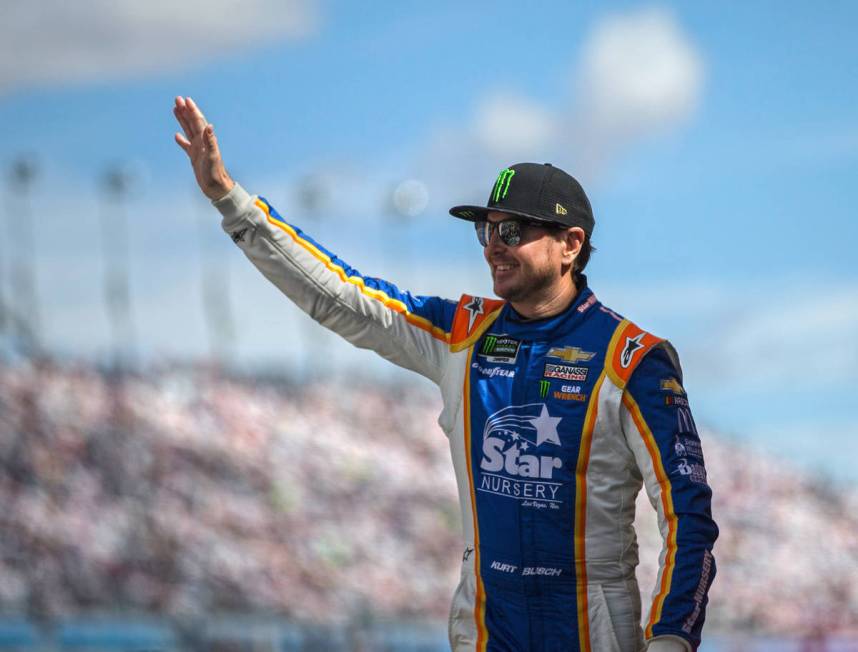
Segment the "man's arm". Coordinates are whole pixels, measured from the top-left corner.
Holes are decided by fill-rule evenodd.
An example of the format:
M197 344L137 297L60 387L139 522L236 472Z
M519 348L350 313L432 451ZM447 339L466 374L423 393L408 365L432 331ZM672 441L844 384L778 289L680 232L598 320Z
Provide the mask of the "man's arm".
M691 651L699 645L709 590L716 571L712 548L719 531L711 515L711 490L707 483L701 444L684 389L676 355L669 343L665 343L649 352L632 375L623 394L622 420L625 436L644 478L647 494L657 513L663 544L650 614L645 629L645 638L652 641L649 649L659 649L655 644L664 645L669 641Z
M284 220L264 198L252 196L231 179L225 168L213 129L191 98L177 98L174 113L184 132L176 135L176 142L189 155L198 185L223 216L222 227L257 268L292 301L319 323L361 348L369 348L395 363L439 382L444 372L449 353L450 332L456 303L439 298L414 296L383 280L363 275L295 226Z

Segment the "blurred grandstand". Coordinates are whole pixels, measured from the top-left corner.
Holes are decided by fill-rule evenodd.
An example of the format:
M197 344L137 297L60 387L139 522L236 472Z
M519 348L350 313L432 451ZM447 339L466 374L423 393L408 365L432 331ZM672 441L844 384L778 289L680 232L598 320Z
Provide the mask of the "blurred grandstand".
M435 422L441 401L422 386L339 379L307 385L285 379L241 377L212 368L175 365L129 374L43 358L0 365L0 649L227 650L345 649L445 650L444 623L456 580L462 541L448 444ZM702 433L721 535L717 544L718 575L711 594L707 633L789 636L789 642L762 649L727 640L720 649L846 650L858 632L858 491L820 482L765 454L710 432ZM652 586L660 543L652 511L643 497L639 506L640 580L645 599Z

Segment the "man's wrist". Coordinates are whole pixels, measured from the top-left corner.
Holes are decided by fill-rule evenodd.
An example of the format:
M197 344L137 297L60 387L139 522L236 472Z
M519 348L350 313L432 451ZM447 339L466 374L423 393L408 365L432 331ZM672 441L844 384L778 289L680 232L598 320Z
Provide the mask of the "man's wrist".
M245 216L252 207L253 198L239 183L234 183L230 191L223 196L217 199L212 201L213 206L220 212L223 217L224 227L233 226L245 219Z
M227 175L221 182L204 189L204 193L212 202L216 202L222 199L228 195L236 185L234 181Z

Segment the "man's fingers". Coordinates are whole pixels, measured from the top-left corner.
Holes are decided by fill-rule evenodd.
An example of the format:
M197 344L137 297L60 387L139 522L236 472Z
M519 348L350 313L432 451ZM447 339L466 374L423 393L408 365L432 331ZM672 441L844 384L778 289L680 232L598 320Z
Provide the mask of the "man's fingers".
M186 105L188 108L188 119L194 129L194 133L197 134L202 133L207 123L206 119L201 111L189 96L186 100Z
M174 136L176 143L190 156L191 143L181 134L177 132Z
M192 134L191 129L187 120L182 111L176 106L173 111L176 118L178 122L185 134L186 138L191 138Z
M174 114L181 125L188 139L192 140L201 134L204 124L198 127L195 113L199 114L199 110L193 111L188 101L190 98L177 97L175 103Z

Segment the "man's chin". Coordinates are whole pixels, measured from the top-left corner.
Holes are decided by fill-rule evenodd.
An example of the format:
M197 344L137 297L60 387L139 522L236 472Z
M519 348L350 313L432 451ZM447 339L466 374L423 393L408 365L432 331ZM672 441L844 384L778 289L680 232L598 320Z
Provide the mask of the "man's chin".
M508 284L494 282L493 289L495 295L500 298L509 301L515 300L518 293L516 288Z

